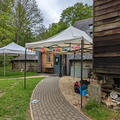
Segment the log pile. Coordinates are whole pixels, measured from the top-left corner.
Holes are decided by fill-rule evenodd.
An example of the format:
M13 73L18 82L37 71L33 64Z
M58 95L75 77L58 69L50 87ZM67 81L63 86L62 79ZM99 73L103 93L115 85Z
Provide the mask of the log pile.
M101 84L101 88L103 92L110 93L114 87L113 84L109 84L105 83L106 84Z
M120 89L116 88L115 87L113 84L109 84L105 83L106 84L101 84L102 96L101 94L102 98L102 102L108 106L109 107L113 108L115 110L120 109L120 91L119 93Z
M90 79L90 84L96 85L99 84L101 85L101 90L102 104L103 102L106 106L107 104L107 107L109 107L115 110L116 110L120 109L120 88L116 88L118 87L114 84L110 83L102 83L102 80Z

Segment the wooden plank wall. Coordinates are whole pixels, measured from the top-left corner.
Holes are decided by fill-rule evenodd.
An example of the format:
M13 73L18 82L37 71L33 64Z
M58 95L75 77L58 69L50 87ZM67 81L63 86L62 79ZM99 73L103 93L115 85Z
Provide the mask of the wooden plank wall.
M54 63L54 59L53 54L52 54L48 53L49 54L50 54L51 58L51 60L48 64L47 59L47 53L46 53L42 53L42 57L41 55L42 59L42 72L47 73L53 73L54 71L53 67L54 65L53 61Z
M115 74L120 74L120 0L94 0L94 43L94 68L97 73Z

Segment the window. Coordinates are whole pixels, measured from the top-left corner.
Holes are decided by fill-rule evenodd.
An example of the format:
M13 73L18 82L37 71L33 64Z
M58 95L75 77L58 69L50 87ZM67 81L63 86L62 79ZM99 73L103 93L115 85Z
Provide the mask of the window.
M54 61L55 65L58 65L59 63L59 57L55 57Z
M92 30L93 30L93 25L89 25L89 29Z
M90 32L90 36L93 37L93 32Z
M51 58L50 54L47 54L47 61L48 63L51 62Z

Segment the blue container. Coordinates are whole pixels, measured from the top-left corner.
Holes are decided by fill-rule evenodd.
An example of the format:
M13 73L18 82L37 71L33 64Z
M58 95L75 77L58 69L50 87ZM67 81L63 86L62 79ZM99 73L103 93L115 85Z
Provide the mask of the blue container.
M82 92L82 96L85 96L87 94L86 90L83 90Z
M82 96L85 96L87 94L86 89L87 91L87 88L83 90L82 88ZM81 94L81 88L79 86L79 90Z
M87 87L84 83L82 86L82 90L88 89L87 88Z

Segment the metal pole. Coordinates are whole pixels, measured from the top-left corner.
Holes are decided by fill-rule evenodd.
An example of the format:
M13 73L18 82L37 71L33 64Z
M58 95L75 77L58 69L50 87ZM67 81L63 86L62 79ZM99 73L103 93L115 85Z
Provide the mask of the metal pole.
M4 52L4 78L6 74L6 61L5 63L6 59L5 56L6 58L6 56Z
M25 47L25 62L24 75L24 89L26 89L26 57L28 56L26 54L27 50L26 52L27 49Z
M82 38L81 43L81 102L80 107L82 110L82 87L83 75L83 54L84 44L84 40Z
M74 53L74 81L75 79L75 51Z
M59 58L60 60L60 66L59 77L62 77L62 56L61 53Z

